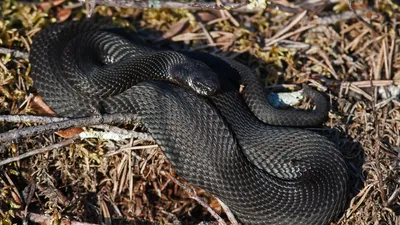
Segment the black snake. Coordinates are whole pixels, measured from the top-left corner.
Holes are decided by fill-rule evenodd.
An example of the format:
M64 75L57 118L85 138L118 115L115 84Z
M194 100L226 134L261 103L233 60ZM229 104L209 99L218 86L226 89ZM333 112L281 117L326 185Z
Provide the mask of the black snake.
M85 21L59 24L40 31L34 38L30 58L32 69L31 73L35 87L46 103L61 116L79 117L96 113L136 112L179 174L188 181L210 192L226 203L243 224L326 224L337 216L342 211L346 201L348 176L346 164L341 154L330 141L313 132L293 127L320 125L326 117L328 103L320 93L309 88L304 90L316 103L316 111L275 110L265 100L260 82L247 67L231 60L204 53L192 52L156 51L131 41L130 35L110 26ZM244 85L243 94L239 93L240 84Z

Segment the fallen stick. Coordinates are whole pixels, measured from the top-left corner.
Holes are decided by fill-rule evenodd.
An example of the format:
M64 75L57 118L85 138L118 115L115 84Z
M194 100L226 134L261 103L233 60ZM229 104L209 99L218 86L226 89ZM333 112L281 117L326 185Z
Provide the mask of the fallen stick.
M66 146L71 144L75 142L75 140L79 139L79 135L75 135L73 138L67 139L55 144L42 148L30 151L23 154L0 161L0 167L9 163L18 161L31 156L44 153L52 150Z
M42 225L50 225L54 223L53 219L48 215L43 215L35 213L28 213L27 217L26 215L26 220L30 221L34 223L38 223ZM76 221L72 221L66 218L62 218L60 222L58 223L61 225L98 225L100 224L89 223ZM16 215L21 218L25 218L25 216L18 214ZM27 224L29 223L25 223L23 224Z
M136 114L128 113L116 113L114 114L97 115L95 116L87 117L65 120L64 120L43 125L41 125L19 129L9 132L4 133L0 133L0 142L7 142L18 139L30 137L41 134L70 128L75 127L83 127L102 124L111 124L126 123L134 121L138 119ZM0 116L0 121L4 121L4 116ZM0 151L1 154L1 148Z
M147 8L162 9L166 9L197 10L225 10L237 12L242 13L254 13L262 11L266 8L272 8L291 13L297 13L303 10L300 8L295 8L282 5L278 3L270 2L263 4L258 4L257 5L258 1L253 1L249 3L225 3L221 5L211 2L181 2L162 0L82 0L85 2L89 17L91 16L96 5L113 7L130 8L139 8L143 9Z
M161 175L163 175L167 177L175 183L182 188L188 193L189 197L193 199L207 210L217 221L219 225L226 225L226 224L222 218L206 203L198 196L193 188L187 186L183 183L178 180L170 174L166 172L162 171L161 170ZM234 219L233 215L232 216Z

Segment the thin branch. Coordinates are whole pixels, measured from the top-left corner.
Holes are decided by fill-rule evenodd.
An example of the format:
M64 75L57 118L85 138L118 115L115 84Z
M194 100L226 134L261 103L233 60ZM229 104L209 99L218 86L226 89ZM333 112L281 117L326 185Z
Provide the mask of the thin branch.
M30 221L35 223L39 223L43 225L49 225L53 224L54 221L53 220L50 216L46 215L43 215L35 213L29 213L27 217L29 220ZM89 223L76 221L72 221L66 218L62 218L60 222L60 225L98 225L100 224Z
M323 25L334 24L340 21L345 21L356 17L358 19L364 23L367 23L369 28L373 29L367 22L360 17L360 15L370 11L370 8L359 10L354 10L351 6L352 12L344 12L340 14L316 18L312 23L314 24ZM119 0L115 1L105 0L96 0L96 4L108 6L134 8L134 7L141 8L141 5L149 4L148 1L140 1L140 2L129 0ZM198 7L193 5L189 7L189 3L173 2L164 2L161 8L166 8L193 9L199 9ZM0 54L7 54L11 53L13 57L26 59L29 57L29 53L0 47ZM293 13L299 13L304 10L300 8L293 8L270 2L266 7L276 8L282 11ZM238 8L239 4L230 4L233 6L232 11L242 12L257 12L256 8L252 10L247 9L247 11L245 6ZM204 5L210 7L207 9L227 9L225 8L211 3ZM75 6L66 6L63 8L73 7L77 7ZM77 3L78 6L82 5L82 3ZM229 3L227 6L229 7ZM138 4L138 6L135 5Z
M0 115L0 122L22 123L51 123L63 121L68 120L68 118L60 117L41 116L29 115Z
M266 40L269 42L266 42L263 48L265 49L267 47L287 38L302 32L312 28L316 26L317 25L310 24L312 25L306 25L308 26L301 27L296 30L289 33L287 33L283 35L278 38L271 40Z
M20 58L27 59L29 57L29 53L23 52L16 50L9 49L1 47L0 48L0 54L10 54L14 57L16 58Z
M15 157L8 158L4 160L0 161L0 167L9 163L18 161L20 160L34 155L43 153L59 148L72 144L75 140L79 139L79 135L75 135L73 138L67 139L55 144L42 148L30 151L23 154L19 155Z
M85 131L80 133L79 134L80 138L83 139L93 138L118 141L129 139L133 138L148 141L154 141L154 139L149 134L132 131L128 133L123 134L118 132L102 131Z
M299 7L290 7L286 6L276 3L270 2L269 4L268 2L267 8L272 8L277 9L284 12L293 13L299 13L303 11L305 9L303 9Z
M108 157L109 157L113 155L118 154L122 152L125 152L134 150L151 149L157 148L160 146L156 145L147 145L143 146L137 146L121 148L120 149L115 151L109 152L103 156ZM141 159L143 158L135 154L135 156L136 158Z
M296 16L295 17L285 28L281 29L272 37L267 40L270 42L280 37L286 33L292 28L296 25L306 16L307 12L305 9L304 11Z
M218 201L225 212L228 218L232 225L239 225L239 224L234 215L227 205L218 198L216 198L217 200Z
M355 14L356 18L370 29L373 35L377 35L378 33L371 24L364 20L357 12L354 8L353 5L354 0L349 0L349 7L354 14Z
M42 148L34 150L28 152L14 157L8 158L2 161L0 161L0 167L9 163L18 161L23 159L34 155L43 153L59 148L66 146L75 142L78 139L89 138L91 137L83 137L82 134L86 132L81 132L83 133L77 134L73 137L69 139L64 140L58 143ZM151 148L155 148L159 146L157 145L149 145L147 146L138 146L132 147L128 149L121 149L121 150L109 153L105 156L109 156L120 152L128 150L140 149ZM148 140L152 141L153 140L151 136L147 134L142 134L143 136L148 138L143 140ZM139 132L135 132L136 134Z
M41 134L47 132L53 132L59 130L66 129L74 127L82 127L95 125L102 124L111 124L124 123L131 122L138 119L136 114L130 113L117 113L115 114L110 114L102 115L80 118L73 119L51 123L45 125L41 125L37 126L24 128L9 132L5 133L0 133L0 142L8 142L17 139L25 138L30 137Z
M129 8L153 8L157 9L166 8L174 9L195 10L205 9L210 10L222 10L220 9L231 10L241 12L256 12L264 10L260 8L250 9L238 3L228 3L224 6L220 6L215 3L195 2L179 2L160 0L162 1L148 0L87 0L84 2L90 5L96 4L96 5L116 7Z
M199 2L178 2L163 0L85 0L85 2L90 16L94 6L96 5L127 8L152 8L157 9L166 8L173 9L196 10L227 10L242 13L253 13L265 10L261 7L249 7L249 3L224 3L224 5L219 5L215 3ZM268 3L266 7L278 9L282 11L293 13L296 13L302 10L299 8L293 8L289 7L276 3Z
M360 88L365 88L378 86L378 87L394 85L400 85L400 80L373 80L371 81L358 81L350 82L344 81L339 84L345 87L347 87L351 85L356 86Z
M90 126L92 127L104 130L115 133L128 136L131 138L134 138L147 141L151 141L154 142L154 141L153 137L149 134L148 133L138 132L134 131L134 129L132 130L123 129L115 126L112 126L107 124L104 124L100 125Z
M161 174L168 177L170 179L175 183L181 187L188 193L189 197L195 200L196 201L205 208L206 208L211 215L218 221L219 225L226 225L226 224L222 218L206 203L199 197L193 189L189 187L184 184L168 173L163 171L161 171Z
M346 11L339 14L333 14L326 16L316 18L310 23L314 23L320 25L326 25L335 24L342 21L346 21L357 17L357 15L364 14L368 12L371 12L372 9L370 8L365 8L367 9L356 10L354 14L354 11Z

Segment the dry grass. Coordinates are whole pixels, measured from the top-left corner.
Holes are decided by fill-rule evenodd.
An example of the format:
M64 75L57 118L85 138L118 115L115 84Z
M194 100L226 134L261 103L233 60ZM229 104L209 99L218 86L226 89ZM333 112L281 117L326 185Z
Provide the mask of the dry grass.
M115 23L134 31L147 41L177 49L194 49L223 54L227 53L251 67L260 76L267 74L266 85L309 81L317 86L329 89L333 108L326 126L332 128L319 130L338 144L348 160L352 172L350 202L342 217L336 224L399 224L400 162L400 102L398 97L399 87L389 80L396 80L398 86L400 76L399 27L400 15L398 6L386 0L376 0L372 2L355 1L354 6L369 25L358 20L350 11L345 1L339 1L324 8L313 7L307 14L290 14L268 8L264 13L231 15L225 12L194 12L188 11L119 9L100 7L96 9L95 19ZM113 218L113 224L139 223L145 221L162 224L190 224L213 220L207 212L195 202L165 174L175 174L163 153L154 147L131 150L131 146L146 146L152 143L135 140L117 142L97 139L87 139L57 150L34 156L24 160L4 166L0 172L0 224L20 224L25 207L23 198L32 193L28 211L43 214L49 214L55 224L67 216L69 220L111 224L107 218ZM0 47L29 53L31 37L39 30L49 24L59 21L85 18L85 10L80 7L73 7L74 1L54 1L60 5L23 3L8 0L0 2ZM11 54L0 54L0 114L30 114L35 112L25 102L32 84L29 61L15 57ZM6 146L7 150L0 158L6 158L61 141L61 137L53 134L39 136ZM222 211L216 200L202 190L198 190L198 195L204 198L218 213ZM33 124L8 124L1 124L0 132ZM112 150L127 149L116 154L107 154ZM160 37L171 39L176 43L161 41ZM35 192L28 191L35 184Z

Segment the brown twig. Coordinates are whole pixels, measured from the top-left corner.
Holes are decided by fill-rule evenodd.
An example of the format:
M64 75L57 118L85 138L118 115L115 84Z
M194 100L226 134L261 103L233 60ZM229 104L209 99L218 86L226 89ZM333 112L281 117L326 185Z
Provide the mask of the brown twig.
M347 86L351 85L356 86L360 88L364 88L378 86L385 86L396 85L400 85L400 80L373 80L371 81L363 81L345 82L347 81L341 82L342 87L343 86Z
M272 8L278 9L284 12L293 13L299 13L304 10L303 9L298 7L295 8L286 6L276 3L270 2L267 6L267 7Z
M55 144L39 149L33 150L17 156L15 157L8 158L4 160L0 161L0 167L9 163L18 161L20 160L34 155L43 153L59 148L72 144L75 140L79 139L79 136L77 135L76 134L73 138L67 139Z
M113 7L132 8L153 8L157 9L166 8L173 9L196 10L227 10L242 13L252 13L259 12L264 10L264 8L252 8L248 7L248 3L224 3L224 5L219 5L215 3L199 2L180 2L161 0L97 0L86 0L87 7L89 14L93 9L94 5L109 6ZM285 12L296 13L302 10L299 8L293 8L289 7L276 3L270 3L266 6L269 8L275 8Z
M35 213L29 213L27 217L29 221L36 223L38 223L44 225L49 225L53 224L53 221L51 217L47 215L43 215ZM68 219L64 218L62 218L59 224L62 225L98 225L100 224L89 223L76 221L72 221ZM25 216L19 215L17 216L22 217L24 217Z
M137 146L121 148L120 149L115 151L109 152L106 154L105 153L105 157L109 157L113 155L118 154L125 151L139 150L142 149L152 149L160 147L157 145L147 145L145 146ZM138 159L143 159L140 156L136 155L134 156Z
M354 8L353 5L354 0L349 0L349 7L351 10L355 15L357 19L365 25L371 30L372 34L377 36L378 33L373 26L362 18L357 12Z
M394 56L395 56L397 52L396 41L398 33L397 32L393 32L392 34L391 32L391 41L390 50L388 58L389 62L389 68L388 75L390 76L389 78L393 77L392 76L393 70L393 63L395 60ZM397 21L396 17L395 16L392 20L393 25L393 29L396 30L398 24Z
M172 176L170 174L163 171L161 171L161 174L167 177L182 188L188 193L190 198L194 199L196 201L205 208L206 208L209 213L218 221L219 225L226 225L226 224L222 218L206 203L197 195L193 189L187 186Z
M267 41L271 42L278 38L282 36L286 33L296 25L306 16L307 12L305 9L303 12L294 17L292 21L286 26L284 28L279 30L273 37L269 38L269 40Z
M355 11L356 13L353 11L346 11L339 14L335 14L337 13L331 15L320 17L315 18L311 23L314 23L320 25L324 25L335 24L341 21L346 21L357 17L357 15L363 14L371 11L370 7L365 9Z
M281 36L280 37L267 42L264 47L265 48L269 46L279 42L280 41L285 39L294 35L302 32L312 28L316 26L317 25L308 25L307 26L301 27L296 30L285 34Z

